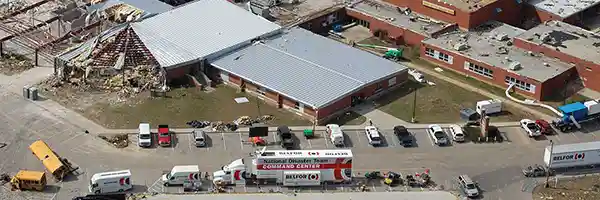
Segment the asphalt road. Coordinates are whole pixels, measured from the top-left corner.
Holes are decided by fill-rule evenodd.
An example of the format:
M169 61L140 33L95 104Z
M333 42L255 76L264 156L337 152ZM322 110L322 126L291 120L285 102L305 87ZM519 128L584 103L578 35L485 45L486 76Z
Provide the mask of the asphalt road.
M19 169L44 170L43 165L30 152L27 147L34 141L40 139L44 140L61 156L67 158L80 167L81 175L68 178L65 182L57 183L51 180L48 188L44 193L28 192L10 192L7 184L0 188L0 199L69 199L75 195L87 194L87 187L90 176L95 173L123 169L131 169L133 174L134 191L161 191L178 192L178 188L164 189L158 181L161 174L176 165L198 164L202 171L212 172L233 160L245 156L257 149L247 142L247 136L243 133L219 133L209 134L209 146L205 148L197 148L192 145L191 136L187 134L177 134L173 147L156 147L145 149L137 148L133 137L131 146L118 150L97 137L83 133L85 128L64 122L61 118L12 93L0 92L0 99L3 103L0 107L0 141L8 144L0 150L0 171L14 175ZM436 147L423 129L409 130L416 136L416 147L412 148L401 147L389 128L382 127L381 132L385 138L386 146L376 148L369 145L363 131L346 131L346 148L352 148L354 155L354 174L359 177L361 173L374 170L399 172L404 174L420 172L430 168L432 180L447 190L457 190L453 180L457 175L467 174L481 186L485 199L526 199L532 195L521 191L529 188L535 180L525 180L520 173L521 167L529 164L542 163L542 151L550 138L559 144L597 140L598 132L593 130L600 124L595 124L596 127L587 127L581 132L562 134L539 140L530 139L518 128L502 128L507 142L490 144L454 143L447 147ZM327 149L336 148L324 139L305 140L301 135L301 130L296 130L300 149ZM249 187L236 188L236 192L256 192L257 188ZM422 188L393 188L397 191L418 191ZM377 183L370 183L374 191L386 190ZM326 189L348 191L348 187L341 186ZM266 139L275 143L268 148L277 148L275 137Z

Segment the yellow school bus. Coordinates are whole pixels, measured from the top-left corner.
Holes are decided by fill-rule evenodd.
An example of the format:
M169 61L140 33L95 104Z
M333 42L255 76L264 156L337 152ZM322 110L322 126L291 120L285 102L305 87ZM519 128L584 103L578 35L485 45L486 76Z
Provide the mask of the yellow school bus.
M21 170L14 176L13 176L11 180L11 184L14 189L21 190L32 190L43 191L47 183L46 179L45 172L44 172Z
M31 144L29 147L33 154L39 159L50 173L58 180L62 180L70 171L70 167L66 161L60 158L44 141L38 140Z

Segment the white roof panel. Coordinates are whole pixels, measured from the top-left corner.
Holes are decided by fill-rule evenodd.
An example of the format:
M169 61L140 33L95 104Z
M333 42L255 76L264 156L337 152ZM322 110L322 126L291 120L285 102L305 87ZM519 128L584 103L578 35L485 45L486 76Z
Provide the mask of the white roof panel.
M261 17L255 15L235 5L224 0L199 0L131 25L137 34L162 67L168 67L208 57L256 38L278 31L281 27Z
M585 10L591 7L600 3L600 0L531 0L527 2L540 10L541 9L558 16L562 18L566 18Z

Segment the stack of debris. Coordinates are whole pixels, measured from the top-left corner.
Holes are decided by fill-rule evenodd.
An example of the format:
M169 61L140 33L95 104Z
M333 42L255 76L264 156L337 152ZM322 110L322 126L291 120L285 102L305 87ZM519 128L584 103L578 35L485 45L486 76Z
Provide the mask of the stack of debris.
M248 116L244 116L237 118L239 119L234 120L234 123L241 126L250 126L255 123L265 123L274 119L272 115L264 115L252 120L252 118Z
M127 134L117 134L119 135L114 135L106 136L102 135L98 136L100 138L112 144L117 148L123 148L127 147L129 143L128 136Z

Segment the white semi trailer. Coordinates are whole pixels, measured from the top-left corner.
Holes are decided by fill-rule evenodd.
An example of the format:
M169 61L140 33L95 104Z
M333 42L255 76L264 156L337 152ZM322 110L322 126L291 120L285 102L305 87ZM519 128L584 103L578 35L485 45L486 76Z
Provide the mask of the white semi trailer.
M576 143L572 144L554 145L554 147L548 146L546 147L544 155L544 163L550 168L556 169L557 168L564 168L595 165L600 165L600 141L596 142Z
M246 181L259 180L269 180L285 186L302 186L319 185L325 182L343 182L352 180L352 160L353 156L351 150L347 149L333 150L264 150L257 153L249 158L242 158L234 161L229 164L222 167L222 169L213 173L213 183L216 185L245 185Z

